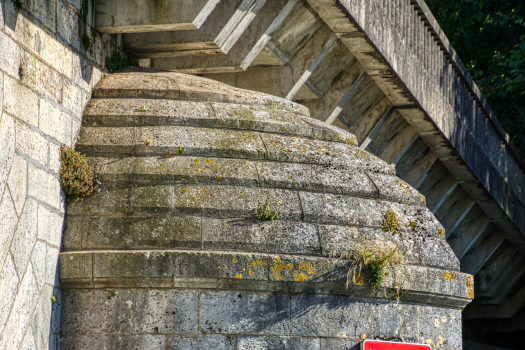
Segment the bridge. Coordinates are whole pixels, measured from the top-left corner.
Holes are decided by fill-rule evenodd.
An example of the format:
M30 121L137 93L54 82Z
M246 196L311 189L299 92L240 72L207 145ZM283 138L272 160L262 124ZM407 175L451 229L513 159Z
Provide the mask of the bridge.
M518 153L423 0L195 0L190 5L183 1L124 0L120 1L96 0L94 19L97 30L102 33L121 33L124 50L146 67L204 76L235 86L287 98L308 107L312 117L352 132L357 138L359 146L395 166L398 175L426 196L427 206L443 224L447 240L461 264L461 271L475 275L475 299L463 312L464 340L495 343L504 336L511 345L525 328L525 193L521 190L525 183L525 163Z

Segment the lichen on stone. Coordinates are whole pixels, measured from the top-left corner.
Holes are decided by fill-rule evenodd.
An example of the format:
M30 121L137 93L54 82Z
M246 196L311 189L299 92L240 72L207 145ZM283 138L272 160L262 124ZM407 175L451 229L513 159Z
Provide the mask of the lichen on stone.
M386 211L384 216L382 230L387 232L398 233L399 233L400 227L401 226L398 218L396 213L393 210L389 209Z

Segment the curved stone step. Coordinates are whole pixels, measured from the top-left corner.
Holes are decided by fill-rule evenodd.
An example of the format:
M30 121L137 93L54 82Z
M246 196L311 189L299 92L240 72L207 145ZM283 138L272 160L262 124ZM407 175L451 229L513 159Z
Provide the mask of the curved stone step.
M136 250L129 251L65 252L60 257L69 263L60 265L61 284L66 288L183 288L187 287L200 288L326 293L370 297L383 297L384 291L372 292L366 274L363 270L363 281L351 283L346 288L346 275L351 265L350 261L331 258L304 256L205 251L165 250ZM462 307L470 301L471 288L469 283L470 275L459 272L420 266L403 265L397 268L395 273L387 275L383 284L387 288L394 288L396 275L398 281L403 281L403 293L399 299L405 301L422 301L449 306ZM393 293L389 296L394 300L397 294Z
M83 126L161 126L166 125L249 130L276 133L348 144L357 145L357 139L353 134L303 115L294 113L284 109L272 108L265 106L232 104L212 102L196 102L162 99L127 99L115 98L113 99L93 99L86 109L84 115ZM148 110L140 111L140 107Z
M342 195L268 188L219 185L163 185L145 186L118 184L102 184L100 193L91 197L85 198L83 202L73 202L68 205L68 214L72 216L136 216L195 215L213 217L239 217L250 218L255 210L269 201L272 207L281 211L283 219L308 222L373 227L382 228L386 210L392 210L397 214L401 227L409 228L411 220L415 222L413 229L431 236L437 236L442 227L426 207L393 202Z
M87 159L94 167L99 180L106 183L165 184L213 184L281 188L351 195L362 197L376 198L410 204L425 205L425 197L412 187L395 176L362 171L350 168L329 166L313 164L302 164L294 163L203 157L135 157L117 158L91 157Z
M93 98L141 98L198 101L208 101L240 104L245 105L256 105L277 108L306 116L310 116L308 108L297 103L279 97L258 92L254 92L233 87L214 80L180 73L169 72L143 68L129 68L110 75L99 82L93 92Z
M160 126L157 127L83 127L79 135L77 149L83 153L95 156L129 156L133 155L148 156L172 156L177 154L180 147L184 148L183 155L190 156L234 158L265 159L279 162L284 161L290 162L340 166L395 175L394 167L362 150L357 147L340 143L273 134L248 131L175 126Z
M405 257L405 263L412 265L427 266L459 271L459 262L453 253L447 254L445 238L435 234L422 234L423 230L415 230L406 227L400 230L400 234L392 234L376 227L325 225L319 225L312 223L281 220L269 221L256 221L251 218L243 218L227 219L200 217L115 217L69 216L66 222L63 244L63 251L69 251L162 249L200 249L214 251L232 250L236 251L334 257L340 257L343 253L360 244L386 244L392 248L396 247ZM437 260L431 255L436 249L445 251Z

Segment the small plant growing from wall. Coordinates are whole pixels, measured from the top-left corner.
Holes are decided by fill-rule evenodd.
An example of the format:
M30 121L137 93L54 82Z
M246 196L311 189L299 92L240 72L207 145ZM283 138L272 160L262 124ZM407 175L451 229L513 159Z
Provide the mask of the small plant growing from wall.
M82 201L84 197L90 196L98 187L99 183L94 175L93 168L89 165L85 156L76 151L72 147L60 147L61 155L60 180L63 189L67 196L67 201Z
M85 51L89 51L91 49L92 45L92 41L91 37L86 33L88 32L84 32L82 38L82 43Z
M277 210L272 210L270 207L270 201L267 201L266 204L262 205L259 209L255 209L253 215L257 220L270 221L278 219L282 216L282 212L276 209Z
M399 233L400 227L401 226L398 218L396 213L393 210L389 209L386 211L384 216L382 230L387 232L398 233Z
M121 53L117 51L118 52L114 52L111 56L106 57L106 68L111 72L113 72L119 70L124 69L130 66L137 66L137 64L134 60L127 58L122 57Z
M354 248L342 254L341 259L353 261L347 275L347 289L350 281L362 286L363 282L363 276L362 272L364 268L368 273L369 281L372 287L373 291L377 292L381 289L385 276L390 272L394 273L394 289L397 295L398 299L401 294L401 284L397 279L395 272L396 267L404 263L404 255L398 249L398 245L393 248L386 245L365 243L358 245Z

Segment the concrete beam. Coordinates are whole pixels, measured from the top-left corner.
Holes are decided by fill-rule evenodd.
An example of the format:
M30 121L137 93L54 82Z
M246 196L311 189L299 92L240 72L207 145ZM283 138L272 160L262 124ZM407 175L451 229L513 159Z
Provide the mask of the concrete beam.
M484 215L476 215L477 217L473 220L463 219L461 225L465 226L456 230L451 238L447 239L447 241L452 248L456 256L461 260L478 239L489 232L487 231L491 226L489 218ZM479 209L475 211L478 214L481 210Z
M215 43L223 53L215 55L212 59L204 55L190 55L182 57L165 57L153 58L151 62L151 68L158 69L176 71L192 74L203 74L242 71L241 66L246 58L251 54L254 47L257 43L265 34L275 20L288 3L288 0L278 0L267 2L256 0L251 7L247 11L243 6L242 11L238 9L230 20L214 40ZM233 21L233 17L240 22Z
M504 237L495 231L495 227L494 226L487 228L489 235L483 239L479 247L472 252L469 252L463 256L460 262L460 267L462 272L468 273L472 275L476 275L485 264L505 241Z
M477 298L488 298L489 303L496 303L492 301L499 300L514 284L521 276L525 271L525 258L520 254L516 254L510 259L509 263L493 276L489 277L495 279L491 282L489 287L484 291L477 292ZM485 280L489 276L484 276ZM479 276L481 279L482 275Z
M191 2L178 0L173 1L163 0L159 1L137 0L121 0L117 1L107 0L96 0L95 5L96 16L95 17L95 27L99 32L108 34L168 31L190 30L202 28L201 27L220 1L221 0L196 0Z
M392 109L392 105L387 97L383 97L381 101L374 106L372 110L370 110L352 130L352 132L356 137L360 146L366 141L364 140L369 138L370 142L367 142L367 146L372 141L383 126L390 118L395 111ZM387 118L387 115L391 109L393 111ZM369 137L372 135L373 133L373 137Z
M476 290L478 292L484 292L488 290L492 285L499 275L503 273L506 267L510 265L510 269L519 261L520 257L515 248L511 244L504 249L497 252L492 260L487 262L486 266L481 269L476 276L477 277ZM512 263L513 258L515 258L516 262Z
M485 318L498 318L496 319L505 318L512 318L525 304L525 285L523 285L516 294L510 297L507 297L501 301L498 305L481 305L475 304L468 308L467 312L464 315L464 317L470 319L474 318L478 319Z
M122 43L126 51L138 59L161 57L166 57L167 54L177 51L206 50L215 49L220 54L220 48L215 42L217 37L242 3L243 0L230 0L228 1L221 1L207 19L199 30L181 31L169 31L159 32L154 35L146 33L137 33L123 34L122 39Z
M240 88L244 88L266 93L281 97L285 97L296 84L311 63L327 43L333 36L332 31L325 25L319 29L302 44L295 43L295 49L290 49L289 53L294 53L293 58L285 62L278 58L280 62L281 66L250 67L245 72L241 72L218 74L207 74L202 76L223 82ZM296 96L297 98L302 97L306 99L317 98L317 96L311 92L307 94L308 88L300 91L301 95ZM282 56L275 55L275 51L269 49L274 41L280 38L277 33L267 46L268 50L276 57ZM286 40L291 46L290 40ZM256 60L251 64L255 64Z

